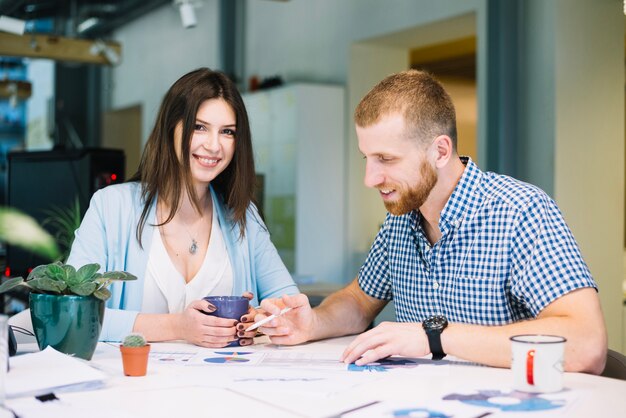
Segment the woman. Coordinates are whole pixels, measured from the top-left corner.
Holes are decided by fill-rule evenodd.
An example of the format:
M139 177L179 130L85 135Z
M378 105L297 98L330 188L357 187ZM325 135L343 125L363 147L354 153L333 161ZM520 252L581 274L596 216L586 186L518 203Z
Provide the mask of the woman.
M245 295L255 307L264 298L297 293L297 288L269 239L269 234L253 202L255 175L249 123L242 99L235 86L224 74L204 68L186 74L172 85L162 102L154 128L146 144L138 171L128 183L108 187L95 193L72 246L68 263L77 266L95 262L100 263L104 271L125 270L137 276L139 280L113 284L100 339L118 341L131 332L140 332L150 341L182 339L206 347L222 347L239 337L242 345L251 344L254 332L244 332L256 313L252 307L239 323L203 314L215 310L203 297L209 295Z

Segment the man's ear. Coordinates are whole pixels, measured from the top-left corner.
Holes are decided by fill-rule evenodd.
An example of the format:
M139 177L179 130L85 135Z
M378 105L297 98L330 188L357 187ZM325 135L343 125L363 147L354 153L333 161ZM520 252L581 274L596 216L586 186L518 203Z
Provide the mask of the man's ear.
M445 135L440 135L434 139L431 148L434 155L434 163L436 168L442 168L446 166L451 159L454 153L454 150L452 140L449 136Z

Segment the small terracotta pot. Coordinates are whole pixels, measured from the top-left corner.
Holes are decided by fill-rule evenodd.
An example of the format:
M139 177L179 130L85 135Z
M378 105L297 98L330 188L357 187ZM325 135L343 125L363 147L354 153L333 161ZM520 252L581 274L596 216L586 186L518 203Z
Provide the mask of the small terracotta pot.
M124 373L127 376L145 376L147 371L147 367L150 349L150 344L140 347L126 347L122 345L119 347L122 354Z

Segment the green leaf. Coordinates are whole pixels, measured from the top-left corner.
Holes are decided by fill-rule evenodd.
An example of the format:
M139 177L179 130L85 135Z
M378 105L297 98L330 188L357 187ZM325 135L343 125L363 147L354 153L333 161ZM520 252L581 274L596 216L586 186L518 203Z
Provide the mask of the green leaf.
M70 265L63 265L63 269L65 273L65 282L67 283L68 287L71 287L79 283L80 283L80 279L74 267Z
M50 264L48 265L46 270L46 274L49 278L54 280L65 281L66 276L65 271L60 265L55 263L56 264Z
M35 278L44 277L46 277L47 273L46 273L48 265L39 265L32 270L28 276L26 280L29 281Z
M80 204L77 196L75 196L74 203L65 207L53 205L49 209L42 212L48 216L40 225L47 227L52 231L56 231L55 236L56 241L63 253L60 259L66 260L69 254L75 235L75 231L79 228L81 220L81 215Z
M106 301L107 300L111 297L111 293L108 289L104 288L102 288L97 290L92 294L99 299Z
M76 276L77 272L74 266L65 264L61 267L65 270L66 277L71 278L72 276Z
M131 274L126 272L116 271L109 271L111 272L106 272L103 274L103 278L110 280L123 281L135 280L138 278L137 277Z
M60 256L60 252L53 237L46 231L31 217L18 210L4 207L0 207L0 240L32 252L45 258L51 260L55 260Z
M78 271L78 275L80 282L92 281L98 278L94 277L99 269L100 269L100 265L96 263L88 264L81 267Z
M31 280L27 283L34 289L47 293L62 293L67 287L66 282L51 279L46 277L42 277Z
M12 278L6 281L0 285L0 293L3 293L15 288L20 285L24 285L28 286L22 277L15 277L17 278Z
M99 284L106 283L110 281L110 280L103 276L103 274L98 273L95 277L94 281Z
M71 292L80 296L88 296L92 294L96 288L96 283L92 282L83 282L69 288Z

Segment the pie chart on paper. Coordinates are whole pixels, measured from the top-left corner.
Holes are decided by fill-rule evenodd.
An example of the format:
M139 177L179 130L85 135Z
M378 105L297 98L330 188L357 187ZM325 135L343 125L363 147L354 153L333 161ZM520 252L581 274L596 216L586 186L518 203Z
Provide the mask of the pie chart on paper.
M214 353L220 356L204 358L204 362L215 364L228 364L245 363L251 360L242 356L251 354L251 352L216 352Z

